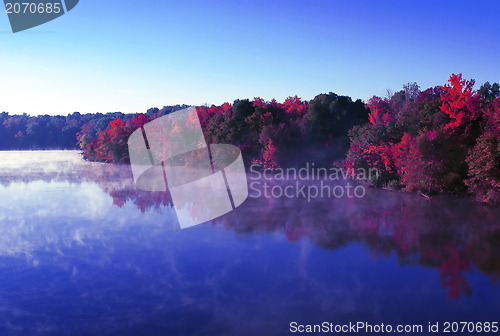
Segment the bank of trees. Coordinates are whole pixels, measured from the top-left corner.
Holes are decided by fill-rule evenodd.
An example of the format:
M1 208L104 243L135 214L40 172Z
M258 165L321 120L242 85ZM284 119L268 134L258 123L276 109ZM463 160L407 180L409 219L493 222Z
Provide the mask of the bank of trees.
M30 116L26 114L20 115L11 115L5 111L0 114L0 150L25 149L71 149L76 147L76 134L86 122L90 121L91 115L82 115L78 112L65 116L52 116L46 115L34 116Z
M81 114L77 112L64 116L41 115L37 116L31 116L27 114L17 115L12 115L7 112L0 112L0 150L26 150L67 149L80 149L81 141L77 137L78 133L85 134L87 139L96 137L99 131L104 131L110 127L111 122L117 119L127 122L135 118L138 114L125 114L120 112L108 113L104 114L100 113ZM149 117L169 113L174 110L185 108L186 105L168 106L161 109L155 108L150 109L144 114Z
M402 90L387 98L373 97L367 101L367 106L370 110L369 122L363 125L354 127L350 132L351 143L346 160L347 167L354 168L378 167L380 174L379 178L370 182L376 185L425 193L451 192L456 193L471 191L479 200L496 205L500 204L500 108L499 85L486 83L477 91L473 90L474 80L463 79L461 75L452 74L447 84L431 88L421 91L417 84L413 83L404 86Z
M310 102L302 100L296 96L287 98L282 104L274 100L267 102L260 98L237 100L232 104L226 103L219 106L201 106L196 109L207 143L224 143L236 145L240 148L247 163L258 162L268 169L279 166L299 165L306 161L313 161L323 165L329 165L334 160L342 159L349 147L348 129L368 121L368 111L361 100L353 101L348 97L330 93L318 95ZM142 125L165 114L165 110L154 113L140 114L134 115L127 119L120 117L110 121L106 129L96 127L94 120L85 124L77 135L80 147L86 159L95 161L129 163L127 144L127 140L131 133Z
M500 89L498 84L485 83L478 90L474 90L474 80L467 80L453 73L447 84L423 90L415 83L405 84L402 90L384 98L375 96L365 102L332 93L318 95L312 101L305 101L296 96L287 98L284 102L266 101L260 98L238 100L218 106L200 106L196 109L207 143L228 143L239 147L247 164L258 162L265 168L300 166L307 162L314 162L319 166L329 166L342 160L346 169L371 168L376 167L380 173L376 179L367 181L375 185L429 194L442 192L473 193L479 200L492 204L500 204ZM142 114L107 113L85 114L74 113L67 116L37 116L0 114L0 149L60 149L80 148L85 159L104 162L129 163L127 144L129 135L146 123L167 114L187 107L178 105L161 108L153 108Z

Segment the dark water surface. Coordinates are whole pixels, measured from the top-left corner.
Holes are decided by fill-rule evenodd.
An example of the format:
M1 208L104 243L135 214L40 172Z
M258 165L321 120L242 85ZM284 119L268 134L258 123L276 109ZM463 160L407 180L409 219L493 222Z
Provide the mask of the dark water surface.
M0 335L288 335L292 320L304 325L327 322L342 323L364 321L375 324L423 324L426 331L428 322L500 321L500 211L465 198L441 196L428 200L416 195L369 189L363 199L333 198L306 200L302 199L250 198L238 209L212 222L180 231L168 193L149 193L135 190L129 167L83 162L76 151L55 152L0 152Z

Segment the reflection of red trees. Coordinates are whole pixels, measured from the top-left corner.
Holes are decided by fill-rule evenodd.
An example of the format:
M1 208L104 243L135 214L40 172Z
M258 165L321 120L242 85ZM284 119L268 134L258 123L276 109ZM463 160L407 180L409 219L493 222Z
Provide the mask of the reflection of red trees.
M307 231L299 227L293 226L286 226L284 230L285 232L286 237L288 241L297 241L304 236L306 236L307 232Z
M468 239L464 249L465 253L473 262L474 267L481 272L491 274L492 282L496 283L500 281L500 250L499 246L500 236L500 228L498 225L495 227L486 227L481 230L475 230ZM496 215L487 210L490 209L485 209L479 214L473 214L470 216L477 216L483 219L486 223L490 221L498 221L498 217L491 217Z
M358 242L366 246L373 255L388 256L395 253L400 264L420 265L439 269L440 282L452 299L473 292L463 275L474 269L490 276L493 282L500 279L500 228L497 223L500 216L500 209L482 206L467 199L458 199L451 197L435 197L431 201L415 195L368 189L363 199L316 199L308 203L303 199L275 198L271 197L249 198L237 209L213 221L211 225L223 227L241 234L249 232L261 233L280 232L291 242L305 238L326 249L335 249L353 242ZM173 205L168 192L144 192L136 189L129 166L105 164L99 169L88 169L84 174L112 196L114 205L121 207L129 202L144 212ZM305 185L316 183L303 181ZM274 183L287 183L279 181Z
M469 262L463 255L461 256L456 248L449 248L449 256L439 267L441 284L448 289L447 293L450 298L458 298L465 293L470 294L471 290L466 280L462 275L462 272L470 272L470 267Z
M122 207L129 202L134 204L142 213L153 209L157 210L167 206L172 206L172 200L169 192L153 192L143 191L136 188L132 175L130 166L124 165L101 164L99 169L88 167L83 171L86 177L95 182L107 193L112 197L114 206Z
M296 241L304 237L318 245L328 249L335 249L354 241L360 242L368 247L372 255L389 256L394 253L401 264L419 265L440 269L440 284L446 289L450 298L457 298L472 291L464 276L473 268L488 275L495 281L500 275L500 227L493 227L500 210L492 208L484 208L466 199L442 198L434 198L430 201L415 195L373 190L369 190L365 199L327 199L311 201L307 205L302 199L250 198L241 207L217 220L218 224L239 233L254 232L283 232L288 241Z
M131 201L140 211L144 213L149 209L159 209L164 206L171 206L172 204L170 196L167 192L148 192L137 190L129 189L127 190L108 190L109 195L113 198L113 204L121 208L128 202Z

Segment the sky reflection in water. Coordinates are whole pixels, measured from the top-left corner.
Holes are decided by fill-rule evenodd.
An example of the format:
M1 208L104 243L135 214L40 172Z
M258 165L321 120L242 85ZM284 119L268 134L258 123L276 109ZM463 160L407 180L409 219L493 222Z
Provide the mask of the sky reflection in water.
M82 162L77 152L49 152L2 152L0 163L0 334L8 334L191 335L224 335L287 334L291 320L303 323L365 321L376 323L421 323L426 325L428 321L494 321L500 310L500 211L466 199L449 196L434 197L430 202L418 196L370 189L364 199L316 199L309 203L301 199L250 198L238 209L214 221L180 231L168 193L147 193L135 189L129 167Z

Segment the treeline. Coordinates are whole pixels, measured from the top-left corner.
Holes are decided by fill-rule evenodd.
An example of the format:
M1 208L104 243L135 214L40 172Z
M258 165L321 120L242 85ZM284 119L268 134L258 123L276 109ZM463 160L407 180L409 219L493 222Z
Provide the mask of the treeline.
M242 151L246 163L256 162L267 168L300 166L307 162L314 162L319 166L329 166L341 162L349 169L377 167L380 173L377 179L369 182L375 185L429 194L441 192L472 193L480 200L492 204L500 204L500 89L498 84L485 83L477 90L473 90L474 80L464 80L461 75L452 75L448 83L421 91L416 83L405 84L401 90L384 98L373 96L367 103L331 93L318 95L312 101L304 101L296 96L287 98L283 103L258 98L241 100L219 106L201 106L196 108L207 143L225 143L237 145ZM127 141L132 132L151 120L186 107L177 105L161 109L153 108L142 114L107 113L85 114L74 113L66 117L56 116L12 116L4 112L0 116L0 149L33 149L74 148L77 144L86 160L119 163L129 163Z
M103 113L82 114L75 112L66 116L55 116L47 115L31 116L27 114L17 115L11 115L5 111L0 114L0 150L72 149L80 149L77 135L85 126L88 131L88 135L95 136L99 131L103 131L107 129L112 121L118 118L125 120L133 119L134 115L119 112L102 114ZM151 116L161 113L165 114L175 110L181 109L187 107L186 105L178 106L166 106L161 110L154 108L148 110L146 115Z
M0 114L0 150L46 149L72 149L76 148L76 134L81 128L86 123L94 116L90 115L82 115L76 112L67 116L52 116L46 115L34 116L30 116L26 114L20 115L11 115L5 111Z
M366 103L370 111L369 122L363 125L354 127L350 132L351 145L345 162L348 168L362 168L377 167L381 174L379 178L370 182L376 185L411 191L419 191L425 194L443 192L460 193L470 191L480 200L492 204L500 205L500 101L499 84L484 83L476 92L473 88L475 80L464 80L460 74L450 76L448 84L421 91L416 83L405 85L404 89L387 98L373 97Z
M248 100L238 100L231 104L226 103L220 106L201 106L196 109L208 143L228 143L236 145L240 148L247 163L258 162L267 168L299 166L307 162L314 162L319 166L329 166L342 160L347 169L371 168L376 167L380 173L377 178L369 182L375 185L420 192L425 195L444 192L455 193L473 193L480 201L500 205L500 85L486 83L477 90L473 90L474 80L464 80L461 75L452 75L448 83L421 91L416 83L405 84L402 90L384 98L374 96L365 104L359 100L354 101L349 97L322 93L309 102L290 96L282 104L275 101L267 102L259 98ZM79 134L80 144L86 159L109 162L128 162L127 139L133 131L158 116L154 115L137 115L128 120L114 119L106 130L88 134L87 124Z
M314 161L321 165L330 165L333 160L343 159L349 147L348 129L364 123L368 120L368 111L361 100L354 101L349 97L330 93L317 95L311 102L304 101L297 97L289 97L281 104L274 100L269 102L256 98L252 100L237 100L232 104L226 103L220 106L201 106L196 109L207 143L228 143L239 147L246 162L261 162L265 168L273 168L279 166L300 165L306 161ZM85 158L94 161L125 163L129 162L127 140L131 133L146 123L162 115L162 113L135 115L127 120L120 118L113 119L106 130L97 130L92 123L84 125L78 135L78 139Z

